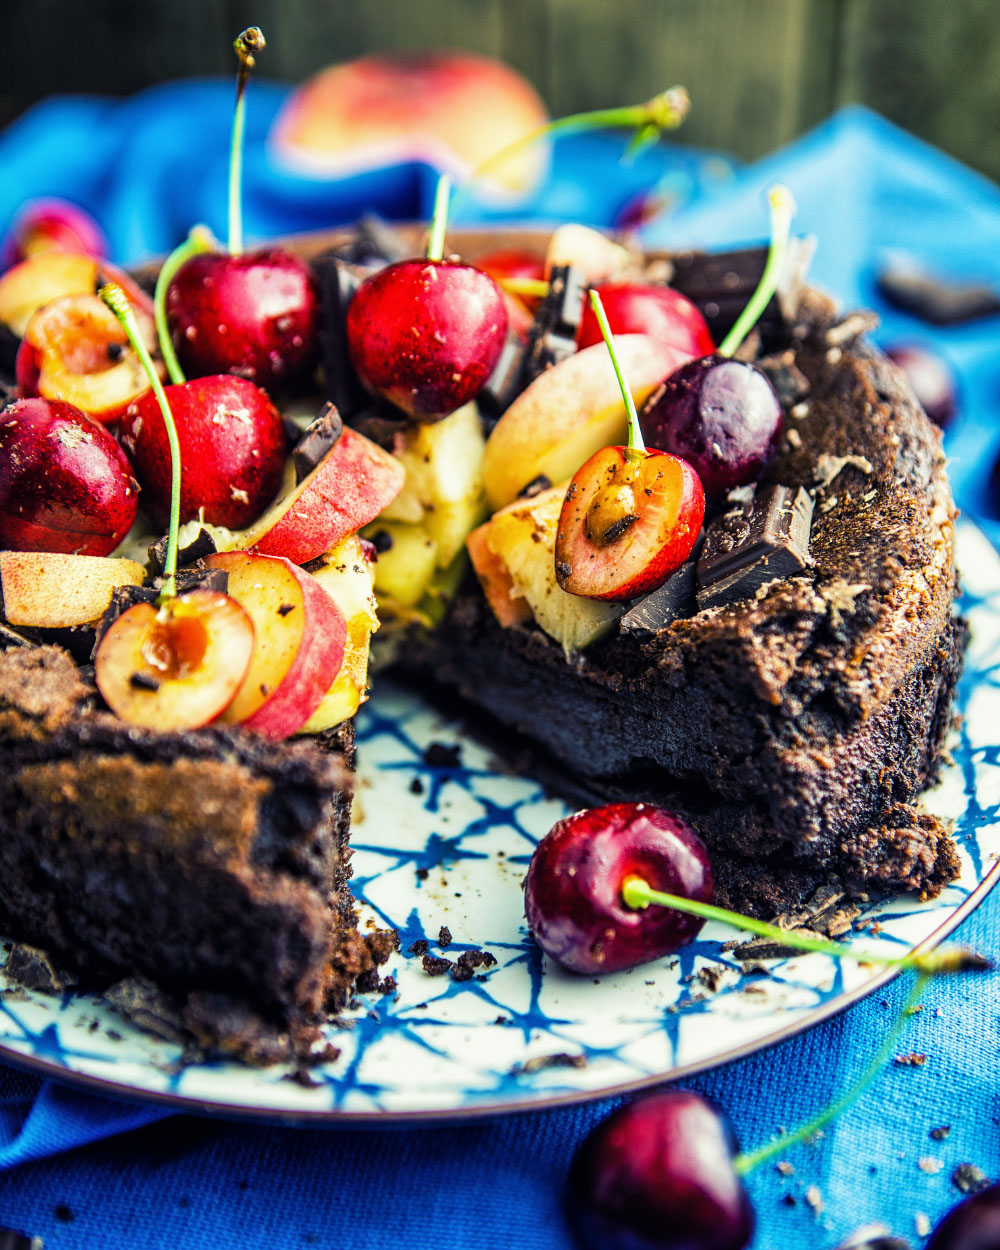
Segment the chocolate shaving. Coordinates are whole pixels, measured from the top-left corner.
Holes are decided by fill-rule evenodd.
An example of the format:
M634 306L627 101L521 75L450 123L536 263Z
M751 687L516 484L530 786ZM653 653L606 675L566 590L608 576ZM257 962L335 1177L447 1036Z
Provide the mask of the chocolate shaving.
M200 528L194 538L183 547L178 549L177 560L179 566L191 564L217 552L218 548L210 532L204 528ZM151 580L164 574L169 536L163 535L147 548L146 572Z
M319 464L338 442L343 432L343 421L335 404L328 401L304 433L292 452L292 460L295 473L296 484L300 484Z
M689 618L697 613L696 590L697 548L695 555L677 570L658 588L632 606L619 622L622 632L639 637L652 637L675 620Z
M948 325L994 314L1000 311L1000 292L986 283L954 280L925 272L911 258L896 258L877 275L877 286L880 294L891 304L915 315L923 320L935 325Z

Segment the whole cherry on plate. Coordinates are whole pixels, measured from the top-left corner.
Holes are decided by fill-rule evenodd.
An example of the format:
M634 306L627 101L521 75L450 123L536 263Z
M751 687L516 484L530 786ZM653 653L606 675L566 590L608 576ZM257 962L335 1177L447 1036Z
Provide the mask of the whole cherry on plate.
M1000 1244L1000 1184L994 1184L971 1194L945 1215L935 1228L926 1246L926 1250L995 1250Z
M82 208L65 199L54 197L43 197L30 200L19 210L0 247L0 271L32 255L55 250L103 256L107 251L107 243L101 228L92 216Z
M614 334L645 333L658 341L685 352L693 357L702 357L714 351L715 345L704 318L696 306L681 293L663 285L657 286L634 283L600 284L595 288L600 296L611 330ZM600 326L592 309L585 305L577 339L579 350L602 341Z
M947 428L955 417L957 409L956 386L954 375L949 365L940 355L929 348L915 343L902 343L885 347L886 355L903 370L917 398L930 420L943 429Z
M530 930L541 948L561 965L573 971L590 975L619 971L670 953L694 939L702 920L669 908L633 908L624 901L623 885L637 875L658 891L709 903L715 886L709 855L702 841L684 821L662 808L642 803L618 803L579 812L558 822L536 847L525 881L525 910Z
M473 399L489 380L504 344L509 317L497 282L481 269L442 259L449 179L440 179L427 258L400 261L369 276L356 291L347 315L347 336L351 359L362 381L372 391L390 400L417 421L436 421Z
M772 242L760 284L718 351L681 365L648 400L639 418L647 444L687 459L697 471L710 504L720 502L730 489L758 480L776 450L782 427L782 407L768 379L750 363L733 360L732 356L764 310L777 287L787 251L789 227L794 204L785 187L775 187L770 194L772 214Z
M258 27L249 27L234 43L240 61L230 162L228 253L213 251L192 255L166 278L166 315L170 336L184 372L190 375L233 373L272 391L293 391L307 381L317 361L320 302L317 280L307 264L283 249L272 247L243 252L240 194L245 87L255 54L266 45Z
M256 519L274 498L282 483L287 445L281 415L261 388L244 379L223 374L184 381L166 388L179 439L183 469L180 504L182 522L201 515L205 521L229 528L242 528ZM171 500L171 463L166 429L155 393L149 390L128 407L121 421L120 438L133 463L143 489L143 506L157 526L166 527Z
M569 484L560 516L554 552L556 577L562 590L589 598L618 601L634 598L656 588L689 557L700 531L705 511L704 491L697 474L686 461L666 452L644 448L633 398L623 379L598 293L591 291L591 301L602 327L618 376L629 417L629 446L610 446L598 451L577 471Z
M568 1179L566 1198L569 1220L586 1250L741 1250L751 1241L755 1221L749 1197L734 1164L736 1145L731 1127L720 1111L694 1092L680 1090L655 1093L637 1099L617 1109L591 1132L575 1156Z
M118 545L130 529L136 515L139 489L128 460L108 430L68 403L40 398L21 399L0 410L0 547L14 550L106 556Z

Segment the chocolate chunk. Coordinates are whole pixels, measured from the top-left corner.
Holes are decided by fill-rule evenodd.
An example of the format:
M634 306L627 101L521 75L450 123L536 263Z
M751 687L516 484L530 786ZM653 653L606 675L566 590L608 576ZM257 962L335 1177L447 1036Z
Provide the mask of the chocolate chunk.
M339 440L343 431L343 421L335 404L328 401L322 408L317 416L308 427L293 450L292 459L297 484L301 483L318 465Z
M140 1028L170 1042L182 1042L188 1039L188 1035L183 1025L181 1010L177 1003L152 982L143 977L135 976L120 981L105 991L103 997L123 1017Z
M520 493L520 498L533 498L551 488L553 484L549 478L544 474L540 474L525 486Z
M509 332L491 376L477 397L477 404L491 427L519 393L518 384L525 367L526 347L518 335Z
M0 1250L42 1250L43 1243L41 1237L30 1237L10 1228L2 1227L0 1231Z
M178 550L177 560L179 565L188 565L217 552L217 546L209 531L201 527L192 541ZM164 535L147 548L147 558L146 569L150 578L156 578L164 573L168 543L168 535Z
M452 944L453 938L450 929L446 926L441 926L438 938L438 944L443 950Z
M158 691L160 687L160 683L156 678L149 674L137 671L132 673L129 678L129 683L131 687L152 692Z
M184 568L179 568L176 575L176 589L178 594L183 594L193 590L209 590L224 594L228 593L228 571L223 569L207 568L200 564Z
M424 955L422 959L422 967L424 972L429 976L438 976L443 975L447 972L454 966L452 962L446 958L442 957L435 957L428 955Z
M800 401L809 393L810 387L809 381L795 363L795 353L790 349L781 353L762 358L756 362L758 366L767 376L784 408L789 408Z
M10 382L10 399L12 400L16 397L14 393L15 375L15 360L21 341L7 325L0 323L0 379ZM0 406L9 401L0 398Z
M411 252L401 234L375 214L367 213L358 220L354 234L349 240L333 249L331 254L349 263L374 267L405 259L410 256Z
M895 258L881 270L877 277L877 286L880 293L889 303L933 324L948 325L994 314L1000 311L1000 292L985 283L954 280L924 272L910 257Z
M621 619L620 627L623 632L640 637L651 637L675 620L692 617L697 612L696 587L697 549L694 556L677 570L658 588L632 606Z
M697 601L700 608L730 604L753 595L766 583L802 572L810 563L808 547L813 507L813 498L801 486L795 494L790 488L778 485L757 492L752 502L717 518L708 529L703 550L697 565Z
M326 398L336 405L340 412L349 417L369 404L369 397L353 367L347 343L346 322L348 307L364 275L351 269L334 255L327 253L313 261L320 292L321 316L319 336L324 392Z
M24 943L15 943L12 947L5 966L6 975L26 988L38 992L53 995L61 995L76 984L76 978L56 966L46 951Z
M112 592L110 602L97 626L91 656L94 657L106 632L122 613L139 603L155 603L158 592L151 586L138 586L124 585L115 588Z

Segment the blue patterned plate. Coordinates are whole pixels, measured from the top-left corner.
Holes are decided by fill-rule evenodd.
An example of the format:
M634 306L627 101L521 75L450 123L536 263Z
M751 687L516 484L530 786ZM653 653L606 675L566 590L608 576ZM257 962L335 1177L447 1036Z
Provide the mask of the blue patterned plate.
M402 950L387 970L398 980L396 993L364 998L331 1035L341 1055L314 1072L315 1086L304 1088L279 1069L255 1070L220 1061L185 1065L179 1048L137 1031L92 996L44 997L0 982L0 1057L65 1080L114 1093L169 1102L183 1111L209 1110L286 1120L430 1118L525 1108L623 1091L729 1061L814 1023L881 985L891 974L813 954L777 961L770 977L746 976L724 944L735 932L707 924L697 942L670 959L595 981L565 975L543 958L524 928L520 884L535 843L567 809L531 781L497 772L486 753L413 697L382 683L360 719L360 782L353 833L355 888L367 919L399 929ZM925 802L937 815L954 819L963 868L961 879L928 904L907 896L871 909L866 919L879 922L878 937L859 933L853 940L896 953L913 944L941 940L997 880L1000 851L1000 758L997 675L1000 670L1000 558L979 531L967 524L960 529L959 552L973 637L958 703L964 719L942 782ZM428 975L411 947L420 941L454 961L465 951L488 950L497 963L476 968L468 980Z

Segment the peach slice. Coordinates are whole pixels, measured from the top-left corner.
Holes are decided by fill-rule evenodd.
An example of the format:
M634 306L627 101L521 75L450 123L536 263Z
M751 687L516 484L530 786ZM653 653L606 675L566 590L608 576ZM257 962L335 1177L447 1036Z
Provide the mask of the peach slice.
M0 277L0 321L21 339L33 313L43 306L67 295L78 294L94 294L103 281L113 280L123 287L134 306L151 316L153 309L152 302L136 283L118 268L89 254L76 251L53 251L36 253L15 265Z
M284 557L296 564L303 564L329 551L348 535L376 517L402 491L406 471L395 458L376 444L350 428L344 428L339 440L297 487L284 496L243 535L244 546L258 554Z
M232 699L244 677L254 649L254 626L246 611L229 596L202 588L171 599L163 607L139 603L122 614L109 628L98 649L95 661L95 676L100 693L116 715L130 724L165 730L196 728L215 720Z
M598 230L576 223L564 223L554 231L549 241L545 258L545 275L549 274L555 266L572 264L583 272L586 282L590 285L606 281L625 271L633 259L628 250Z
M504 412L487 441L482 468L484 485L491 507L496 510L513 501L524 488L541 475L553 482L568 479L593 454L605 446L626 442L627 418L621 390L604 343L577 352L538 376ZM622 371L638 408L672 370L691 357L644 334L628 334L616 337L616 347Z
M140 586L144 579L144 568L134 560L60 553L4 551L0 553L0 588L4 618L11 624L44 628L59 628L90 624L99 620L109 605L114 589L124 585Z
M131 402L150 389L146 373L118 321L95 293L66 295L37 310L28 321L17 357L17 380L23 392L70 403L106 425L118 420ZM147 348L156 351L156 333L153 318L137 308L136 315ZM166 374L161 362L157 368L162 378Z
M316 579L284 558L239 551L213 554L206 559L206 565L228 571L228 593L247 611L254 625L256 640L246 677L221 718L228 723L237 723L266 737L279 740L298 731L318 707L343 664L347 630L343 612Z

